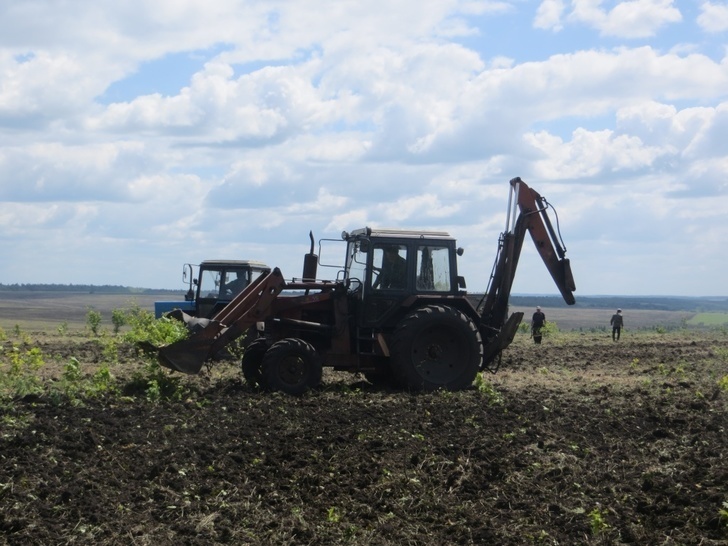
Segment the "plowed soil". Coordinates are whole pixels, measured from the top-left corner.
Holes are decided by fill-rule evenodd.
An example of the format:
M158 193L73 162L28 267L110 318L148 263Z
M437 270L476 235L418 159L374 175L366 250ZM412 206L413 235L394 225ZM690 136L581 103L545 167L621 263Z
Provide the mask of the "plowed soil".
M496 375L486 374L484 384L463 392L419 395L381 390L352 375L327 373L323 389L298 397L251 391L239 376L236 362L220 363L200 377L190 378L184 399L153 402L123 393L70 401L36 394L4 403L0 411L0 544L187 545L233 544L238 545L415 545L628 544L723 545L728 537L728 475L727 394L718 382L728 374L728 335L719 333L628 336L616 344L604 335L574 335L548 339L539 347L520 334ZM51 339L42 348L60 362L75 354L90 371L100 357L93 344L68 346ZM131 356L114 371L121 386L134 360Z

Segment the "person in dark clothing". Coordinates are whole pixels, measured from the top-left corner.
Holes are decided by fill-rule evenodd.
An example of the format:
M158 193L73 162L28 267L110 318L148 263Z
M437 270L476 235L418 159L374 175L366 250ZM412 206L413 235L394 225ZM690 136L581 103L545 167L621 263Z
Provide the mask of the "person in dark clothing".
M531 324L532 336L536 344L541 344L542 338L542 333L541 331L546 321L545 316L540 307L541 306L537 306L536 310L533 314Z
M376 289L402 289L406 287L406 274L407 266L406 259L399 254L399 246L395 245L390 245L384 248L383 260L381 270L373 286Z
M613 341L618 341L620 338L621 330L623 327L623 318L621 309L617 309L617 311L611 318L610 323L612 327L612 335Z

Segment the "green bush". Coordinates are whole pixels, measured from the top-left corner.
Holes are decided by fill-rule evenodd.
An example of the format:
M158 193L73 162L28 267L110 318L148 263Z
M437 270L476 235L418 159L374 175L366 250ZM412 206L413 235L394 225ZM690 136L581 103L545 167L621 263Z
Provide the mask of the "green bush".
M491 406L503 404L503 398L501 394L490 381L486 380L483 373L479 373L476 377L474 383L479 393L481 393L486 399L487 403Z
M126 391L130 394L143 393L149 401L155 402L162 399L180 399L187 395L188 390L182 384L179 377L171 375L159 365L157 358L157 352L153 347L161 347L186 338L188 333L184 324L177 320L165 317L157 319L149 312L136 306L126 312L126 322L130 327L130 331L123 335L124 340L139 347L145 362L141 370L133 375L131 380L126 387Z
M37 371L45 365L44 355L38 347L24 349L14 343L12 346L3 350L0 362L0 398L10 398L32 394L39 394L43 392L43 383Z
M98 335L99 331L99 327L102 320L101 313L95 310L90 308L87 313L86 318L86 323L88 327L94 335Z
M724 392L728 392L728 375L724 375L718 382L718 387Z
M114 309L112 312L112 318L113 330L115 334L118 334L123 326L126 325L127 319L127 312L121 309Z
M186 338L188 334L186 327L182 322L171 318L163 317L159 319L155 319L154 315L150 312L136 306L126 311L125 318L125 323L130 326L130 331L123 335L123 340L133 344L147 343L154 346L160 347Z
M543 337L547 337L556 333L560 331L556 322L550 321L546 321L541 329L541 333ZM519 326L518 331L524 334L531 334L531 326L530 322L522 322Z

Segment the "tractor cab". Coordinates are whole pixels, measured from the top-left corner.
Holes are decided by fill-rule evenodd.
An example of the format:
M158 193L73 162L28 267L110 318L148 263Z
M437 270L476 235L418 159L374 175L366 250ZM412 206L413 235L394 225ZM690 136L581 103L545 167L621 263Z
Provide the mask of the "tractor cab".
M208 318L212 316L225 306L239 293L262 274L270 272L270 268L262 262L247 260L207 260L200 263L198 277L194 278L185 299L192 297L196 304L196 316Z
M357 300L355 304L359 309L359 325L364 326L381 326L399 319L401 309L411 307L413 299L439 299L446 295L460 296L465 287L464 279L457 274L457 256L462 255L463 250L456 247L456 240L446 232L426 231L388 230L363 228L341 235L347 243L347 257L344 276L347 284Z
M261 275L270 272L270 267L260 261L246 260L206 260L197 266L190 264L185 264L183 270L183 282L189 287L183 301L163 301L155 302L155 316L158 318L173 310L178 309L192 317L209 318L229 303L240 292Z

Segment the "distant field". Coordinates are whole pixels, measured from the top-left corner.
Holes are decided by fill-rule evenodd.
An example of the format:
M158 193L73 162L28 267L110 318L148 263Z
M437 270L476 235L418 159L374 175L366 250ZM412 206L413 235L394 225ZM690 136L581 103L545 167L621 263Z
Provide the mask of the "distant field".
M152 312L156 301L170 301L184 298L182 291L177 295L167 293L138 295L116 294L45 292L0 292L0 327L7 330L18 326L25 330L54 331L64 323L71 330L84 329L89 308L102 313L102 326L111 327L111 314L114 309L123 309L137 306ZM717 326L728 322L728 313L696 313L687 311L635 310L623 307L626 331L659 327L676 328L686 323L695 326ZM555 322L562 331L589 331L609 328L609 321L615 310L572 307L543 307L548 321ZM525 321L529 321L535 308L512 306L511 311L524 311Z
M126 309L136 306L153 312L155 301L179 299L174 295L166 294L161 295L149 294L142 295L48 292L37 292L0 292L0 327L7 330L17 325L26 330L53 331L64 323L72 330L85 328L88 309L93 309L102 314L102 326L111 326L111 314L114 309ZM184 298L181 291L178 298Z
M567 331L589 331L594 329L611 328L610 319L616 310L610 309L583 309L578 307L568 308L553 308L543 307L547 321L556 323L560 330ZM639 310L631 310L625 307L623 313L626 331L662 327L669 329L679 327L694 317L696 313L685 311ZM510 311L521 311L525 312L524 321L529 321L535 309L513 306Z
M721 326L728 325L728 313L696 313L687 323L692 326Z

